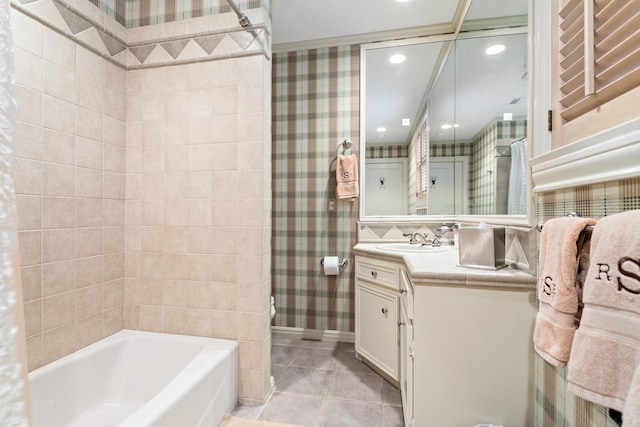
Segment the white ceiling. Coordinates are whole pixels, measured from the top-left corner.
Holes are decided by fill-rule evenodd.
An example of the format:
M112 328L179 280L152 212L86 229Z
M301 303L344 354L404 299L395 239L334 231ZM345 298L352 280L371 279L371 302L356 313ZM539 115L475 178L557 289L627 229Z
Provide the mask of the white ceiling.
M526 15L528 0L409 0L403 3L392 0L272 0L272 27L274 52L357 43L363 43L420 34L453 33L462 14L455 12L467 10L466 1L471 1L465 20ZM447 131L439 130L441 123L456 121L460 125L455 131L455 139L470 139L499 112L512 112L515 116L526 115L527 100L523 99L508 111L504 109L512 99L527 97L527 81L521 78L526 67L526 36L496 36L508 48L501 54L489 58L483 52L490 39L469 40L459 43L456 49L456 69L442 73L432 97L430 122L432 140L454 140L453 130ZM373 50L366 53L366 143L405 144L410 127L401 127L401 118L415 118L435 66L441 43L403 46L407 61L399 66L392 66L387 61L391 48ZM384 138L376 138L375 127L387 127ZM454 74L456 89L455 109L451 90ZM476 80L481 72L488 77L479 85ZM464 56L466 62L460 62Z

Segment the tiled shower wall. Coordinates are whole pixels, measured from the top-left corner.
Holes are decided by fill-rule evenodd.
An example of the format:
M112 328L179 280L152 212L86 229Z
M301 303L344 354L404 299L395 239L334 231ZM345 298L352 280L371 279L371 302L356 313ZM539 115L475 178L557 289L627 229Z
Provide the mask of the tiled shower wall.
M270 363L270 224L269 111L265 101L270 96L270 62L263 56L250 57L130 71L127 80L127 178L125 229L125 327L151 331L208 336L237 340L240 346L240 396L246 402L260 403L269 389Z
M275 54L273 60L273 149L272 162L273 172L273 256L272 279L277 311L274 325L279 326L350 332L354 330L354 260L352 249L356 242L356 222L358 218L358 202L338 201L336 212L327 212L328 199L335 198L335 166L336 148L346 137L359 146L359 46L355 45ZM349 267L336 276L324 276L320 261L325 255L342 257L349 261Z
M126 71L17 11L12 9L18 109L14 146L13 176L16 188L29 370L37 368L122 329L123 321L124 259L125 134Z
M555 368L536 355L535 405L536 427L619 427L609 416L607 409L576 397L567 390L567 368ZM596 219L623 211L640 209L640 178L591 185L538 194L536 198L536 216L539 221L561 216L573 211L577 212L584 217L591 217Z
M271 67L267 16L253 10L252 21L259 26L246 33L233 16L195 18L180 23L181 33L164 23L150 28L148 32L125 29L85 0L77 0L73 8L60 7L57 0L34 0L12 6L16 44L18 120L14 143L16 148L13 174L16 181L30 369L46 364L126 327L138 329L236 339L240 343L239 400L261 404L270 391L270 272L271 204L270 133Z

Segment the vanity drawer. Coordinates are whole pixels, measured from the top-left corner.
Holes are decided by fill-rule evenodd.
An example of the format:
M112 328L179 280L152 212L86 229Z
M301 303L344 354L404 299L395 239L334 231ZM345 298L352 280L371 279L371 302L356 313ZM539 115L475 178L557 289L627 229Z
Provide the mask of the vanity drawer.
M376 260L363 260L356 257L356 274L357 278L363 280L395 290L398 290L399 281L400 267L394 264Z

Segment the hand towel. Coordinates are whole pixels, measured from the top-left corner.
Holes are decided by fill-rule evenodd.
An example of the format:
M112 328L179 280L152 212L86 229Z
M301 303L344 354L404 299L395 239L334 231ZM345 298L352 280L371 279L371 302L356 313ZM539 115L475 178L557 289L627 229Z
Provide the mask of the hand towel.
M623 415L622 415L624 427L640 427L640 366L638 366L635 371L628 394L623 411Z
M573 337L577 326L576 317L580 308L578 278L579 258L586 248L580 247L582 241L581 236L586 226L595 224L595 220L589 218L571 217L563 217L546 221L543 228L540 245L540 256L538 284L538 293L540 304L534 331L534 347L537 353L550 364L560 367L565 366L569 358Z
M600 219L594 229L591 244L590 264L583 292L584 308L579 328L576 332L570 355L568 371L568 387L575 395L604 406L622 411L636 370L640 363L640 209L621 213Z
M358 163L356 155L352 154L350 155L338 155L336 174L337 187L336 188L336 195L338 199L348 199L353 202L359 195L358 174Z

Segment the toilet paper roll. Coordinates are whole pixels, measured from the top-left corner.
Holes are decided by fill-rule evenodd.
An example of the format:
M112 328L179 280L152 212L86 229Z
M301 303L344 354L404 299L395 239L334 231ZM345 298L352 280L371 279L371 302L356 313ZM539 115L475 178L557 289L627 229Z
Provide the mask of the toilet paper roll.
M325 256L323 262L324 274L328 276L329 275L337 275L339 272L339 258L336 256Z

